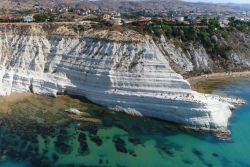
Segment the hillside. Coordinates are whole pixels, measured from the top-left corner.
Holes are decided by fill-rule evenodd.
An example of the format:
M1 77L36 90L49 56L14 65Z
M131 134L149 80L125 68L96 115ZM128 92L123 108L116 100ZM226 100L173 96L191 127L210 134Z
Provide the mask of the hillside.
M114 10L114 11L125 12L133 10L134 11L151 11L156 13L158 12L170 10L175 11L173 10L180 11L194 11L198 9L205 10L212 12L222 11L225 10L231 12L239 11L240 7L224 4L218 4L198 3L194 3L186 2L178 0L163 0L159 1L149 0L145 1L123 0L101 0L97 1L81 0L41 0L43 1L35 0L1 0L0 4L1 8L9 10L31 9L38 8L49 8L59 6L67 6L76 8L91 9Z
M198 75L206 73L234 71L240 71L249 69L250 65L250 37L249 22L243 22L235 20L231 20L228 26L222 27L217 19L203 20L200 26L191 26L183 24L177 24L155 19L149 24L132 24L127 27L143 34L151 35L171 62L173 68L180 73L186 76L194 75Z

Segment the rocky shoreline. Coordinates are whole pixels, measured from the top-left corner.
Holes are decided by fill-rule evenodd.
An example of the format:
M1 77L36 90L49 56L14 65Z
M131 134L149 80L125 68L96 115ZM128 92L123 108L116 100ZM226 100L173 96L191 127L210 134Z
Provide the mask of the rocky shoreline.
M243 78L250 77L250 71L243 71L241 72L233 72L215 73L204 75L193 77L187 78L187 80L190 84L193 90L198 91L199 91L199 84L206 82L210 80L230 80L239 78ZM202 91L201 93L203 93Z

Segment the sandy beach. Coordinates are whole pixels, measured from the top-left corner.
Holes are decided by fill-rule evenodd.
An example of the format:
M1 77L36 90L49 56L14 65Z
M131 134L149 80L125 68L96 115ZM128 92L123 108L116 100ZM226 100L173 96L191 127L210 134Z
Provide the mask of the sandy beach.
M221 81L221 82L227 80L238 78L250 77L250 71L246 71L242 72L238 72L222 73L218 73L208 74L200 76L187 78L187 79L191 85L192 89L198 91L199 91L199 88L200 84L205 83L205 82L213 80L214 81L218 80L218 82ZM204 93L203 91L202 93Z

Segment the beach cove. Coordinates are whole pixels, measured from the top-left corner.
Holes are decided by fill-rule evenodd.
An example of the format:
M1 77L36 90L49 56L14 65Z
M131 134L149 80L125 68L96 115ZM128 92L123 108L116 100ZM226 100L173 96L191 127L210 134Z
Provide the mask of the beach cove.
M132 117L124 114L115 112L69 97L64 97L52 98L40 96L28 95L17 102L15 98L16 107L6 106L9 110L8 114L1 111L0 148L1 161L0 166L66 166L70 165L77 166L149 166L198 166L196 167L209 166L223 167L226 166L247 166L250 164L248 155L250 148L249 142L250 136L248 129L250 116L249 109L249 103L234 111L233 115L231 119L230 129L232 133L230 140L220 140L210 133L202 132L185 131L177 125L161 121L145 118ZM250 102L250 96L249 79L238 79L221 85L217 85L213 93L222 95L233 96L238 96ZM74 107L90 114L93 118L101 120L102 124L96 124L92 122L83 122L75 120L69 120L64 110L70 107ZM149 158L152 161L144 161Z

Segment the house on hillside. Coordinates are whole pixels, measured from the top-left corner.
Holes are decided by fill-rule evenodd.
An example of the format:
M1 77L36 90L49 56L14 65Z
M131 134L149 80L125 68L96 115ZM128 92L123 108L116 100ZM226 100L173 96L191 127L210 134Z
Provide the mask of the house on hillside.
M25 16L23 19L24 22L33 22L33 16Z
M226 26L227 28L230 21L227 19L220 19L219 21L220 27L225 28Z
M176 21L179 22L184 22L184 17L182 16L178 16L180 17L176 17Z
M122 20L120 16L119 18L120 14L104 14L103 16L103 20L105 20L107 22L111 23L113 25L117 26L121 26L122 24Z
M104 14L103 16L103 20L108 21L110 21L112 16L109 14Z
M122 19L118 17L114 18L112 18L111 21L112 24L116 26L118 26L122 25Z
M191 24L194 25L200 25L201 24L201 20L199 19L195 19L191 21Z

